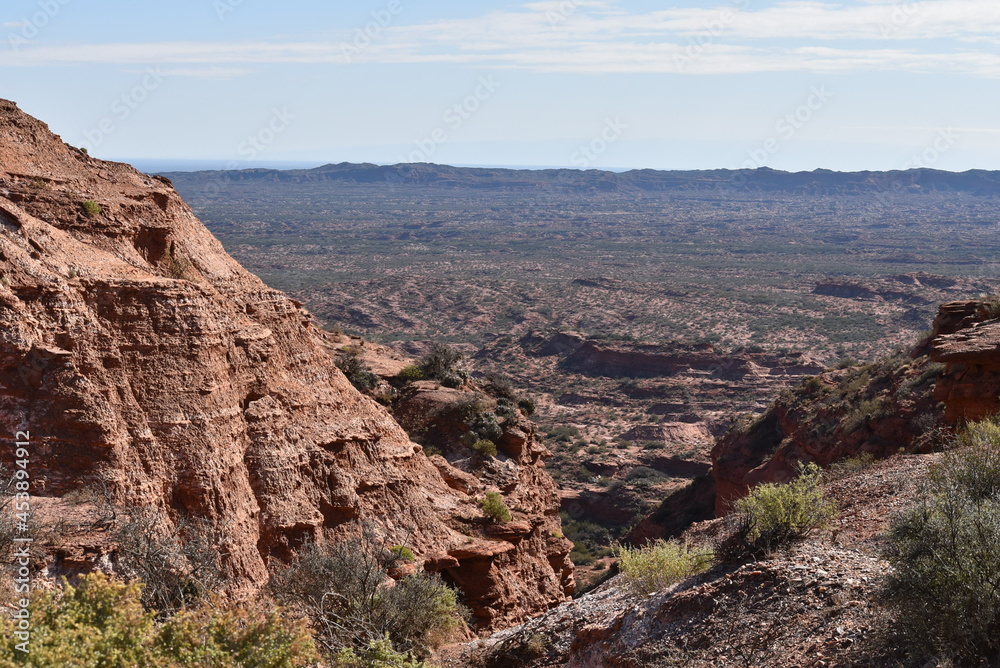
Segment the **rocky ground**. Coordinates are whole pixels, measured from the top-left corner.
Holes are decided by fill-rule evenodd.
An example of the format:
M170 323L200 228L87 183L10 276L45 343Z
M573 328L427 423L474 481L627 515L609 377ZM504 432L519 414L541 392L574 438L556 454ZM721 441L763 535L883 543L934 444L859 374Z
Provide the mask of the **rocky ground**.
M879 602L879 589L888 564L881 558L882 534L890 517L910 504L929 465L938 455L900 455L826 483L825 490L837 503L840 514L830 527L781 552L747 563L723 563L707 573L647 597L636 597L615 577L596 590L528 622L467 645L448 647L441 657L444 666L523 666L619 667L670 666L777 666L892 666L896 660L884 609ZM731 530L726 518L695 524L684 536L691 541L719 541Z

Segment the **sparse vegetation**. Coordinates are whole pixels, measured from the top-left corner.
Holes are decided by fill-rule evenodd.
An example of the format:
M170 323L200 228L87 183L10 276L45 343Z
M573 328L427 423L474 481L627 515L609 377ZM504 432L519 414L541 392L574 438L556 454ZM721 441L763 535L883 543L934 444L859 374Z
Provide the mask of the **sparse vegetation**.
M482 439L477 441L472 445L472 449L484 456L489 457L496 457L498 453L497 445L491 440L486 439Z
M660 591L691 576L705 571L712 565L714 558L714 551L706 546L694 546L675 540L670 541L658 540L644 547L634 548L620 546L616 548L619 569L627 586L636 594L646 595Z
M785 484L767 483L753 488L747 495L736 502L735 509L741 519L741 533L750 546L758 550L769 552L826 525L836 514L835 504L827 498L820 485L822 471L814 463L803 468L797 478Z
M511 521L512 517L511 513L503 499L502 495L497 492L488 492L480 502L480 507L486 517L495 522L499 523Z
M94 217L99 216L102 210L99 204L92 200L87 200L82 203L83 209L88 216Z
M154 513L143 508L116 511L120 520L114 524L112 534L118 546L114 558L118 573L126 580L143 583L141 599L146 608L161 613L172 613L201 601L210 593L221 589L226 580L222 565L224 554L223 542L217 530L202 519L182 519L175 529L162 526Z
M463 623L464 610L458 601L456 593L435 574L420 572L405 576L390 586L386 582L386 571L405 560L405 550L383 546L371 527L365 527L360 537L331 544L318 545L311 543L303 547L297 560L273 576L269 588L278 599L307 615L312 621L317 640L325 654L345 661L352 656L358 660L387 648L419 658L425 656L429 648L447 640ZM389 638L390 646L380 645L385 638Z
M377 375L373 373L361 355L360 351L355 346L350 346L343 350L341 356L336 360L336 365L356 389L365 393L369 393L378 385L379 379Z
M0 666L99 666L113 668L152 666L167 668L190 666L285 668L313 665L319 657L305 620L289 618L277 609L252 602L229 604L222 601L207 602L174 614L158 624L154 613L144 610L141 600L141 583L126 584L99 574L81 576L78 586L66 586L60 591L44 591L33 595L30 653L25 655L14 648L19 641L13 632L14 624L7 616L0 617Z
M826 480L834 480L846 477L867 469L874 464L875 458L871 453L863 452L846 458L833 464L824 472L823 477Z
M424 379L424 373L420 366L415 364L406 365L398 374L396 377L408 382L416 381Z
M1000 482L1000 419L994 418L970 425L957 438L955 450L946 453L941 463L932 468L928 483L916 506L895 518L889 532L890 548L887 555L893 567L889 574L885 591L906 645L920 655L934 655L971 665L1000 658Z
M464 357L461 353L446 345L438 343L434 343L429 350L420 360L418 365L424 378L436 380L446 387L456 388L461 387L468 378L468 372L463 369L460 364Z

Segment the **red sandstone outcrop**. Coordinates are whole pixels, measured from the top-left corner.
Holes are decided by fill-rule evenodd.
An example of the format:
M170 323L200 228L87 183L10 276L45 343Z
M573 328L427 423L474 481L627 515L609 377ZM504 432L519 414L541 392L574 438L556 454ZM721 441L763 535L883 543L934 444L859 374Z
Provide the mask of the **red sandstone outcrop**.
M514 524L482 539L459 531L463 518L478 517L477 489L463 475L443 473L441 461L432 461L382 407L356 391L333 364L324 334L300 306L241 268L196 218L166 180L142 174L126 165L100 161L62 143L44 124L24 114L12 102L0 101L0 419L4 432L31 431L33 494L54 501L98 478L106 481L116 502L153 509L170 525L184 515L204 518L225 535L225 560L238 588L251 589L265 582L271 562L288 558L304 540L335 539L370 521L388 538L405 537L418 559L459 585L483 628L511 623L563 601L573 579L565 545L556 539L558 497L534 450L530 431L504 449L520 453L499 461L518 477L508 504L521 509ZM81 564L55 563L68 570Z
M946 405L945 417L952 423L983 418L1000 413L1000 317L1000 311L995 303L974 300L962 302L953 302L942 305L930 339L931 358L946 365L947 371L936 387L935 397Z

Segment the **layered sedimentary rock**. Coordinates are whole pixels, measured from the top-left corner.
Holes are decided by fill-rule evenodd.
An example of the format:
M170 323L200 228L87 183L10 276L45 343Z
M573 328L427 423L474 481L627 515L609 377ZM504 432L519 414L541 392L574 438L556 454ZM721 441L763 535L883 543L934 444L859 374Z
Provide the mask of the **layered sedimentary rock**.
M44 124L24 114L12 102L0 102L0 429L12 436L16 430L31 430L33 493L51 504L98 480L119 504L151 508L168 526L185 516L205 518L223 534L225 558L236 587L251 589L265 583L269 565L291 557L304 540L335 539L370 521L387 537L403 537L426 566L447 572L465 591L483 627L514 620L554 605L565 597L568 547L547 535L559 504L538 458L512 461L521 479L519 494L539 496L518 519L528 522L494 536L472 537L453 528L455 518L477 515L477 494L492 487L458 489L381 406L356 391L331 361L324 335L301 305L272 289L238 265L197 219L165 179L145 175L128 166L97 160L63 143ZM491 578L487 602L477 587L479 577Z
M946 364L947 372L936 387L935 397L944 403L946 419L954 423L969 420L976 420L1000 413L1000 318L1000 311L995 302L972 300L943 304L935 323L930 343L931 357L936 361Z

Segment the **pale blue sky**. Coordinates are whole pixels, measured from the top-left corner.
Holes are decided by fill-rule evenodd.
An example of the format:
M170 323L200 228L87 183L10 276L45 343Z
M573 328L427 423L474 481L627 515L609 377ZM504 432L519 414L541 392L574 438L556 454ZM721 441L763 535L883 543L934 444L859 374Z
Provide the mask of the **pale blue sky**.
M67 141L111 159L211 159L243 168L292 161L307 163L429 161L456 164L622 168L705 168L767 165L779 169L894 169L923 165L943 169L1000 168L1000 4L997 0L847 1L654 2L639 0L555 0L538 2L381 0L267 2L263 0L5 0L0 11L0 94L47 122Z

